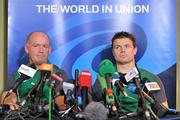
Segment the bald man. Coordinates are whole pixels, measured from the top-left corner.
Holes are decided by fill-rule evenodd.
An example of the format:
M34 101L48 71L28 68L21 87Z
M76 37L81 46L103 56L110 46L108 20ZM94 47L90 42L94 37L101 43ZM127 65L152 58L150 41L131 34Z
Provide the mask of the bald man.
M48 56L51 52L51 46L49 38L47 34L41 31L36 31L31 33L30 33L27 38L26 43L24 47L27 54L29 58L29 62L27 65L35 64L37 70L40 68L38 67L44 63L49 64L51 64L49 60L48 62ZM4 92L2 95L1 103L3 103L11 105L11 109L19 109L19 107L23 107L27 108L31 103L35 102L36 99L32 97L22 106L17 105L22 102L25 98L34 85L39 85L42 76L40 71L37 71L34 76L35 77L26 80L21 83L16 91L6 98L3 98L6 96L7 92ZM48 104L49 96L49 88L50 88L47 83L48 81L44 84L43 91L42 89L43 92L40 99L39 103L42 105L44 105ZM63 81L68 81L68 78L64 70L63 70L59 68L55 65L53 65L53 73L59 75L62 79L63 77ZM54 85L55 95L55 96L64 95L62 88L62 83L56 80ZM10 77L8 83L9 81L8 89L11 89L16 81L21 75L16 71ZM63 106L65 104L56 102L58 106ZM37 91L38 93L39 88L31 94L35 93L34 94L36 95ZM60 101L59 98L58 97L58 101ZM63 100L61 101L62 102L63 102Z

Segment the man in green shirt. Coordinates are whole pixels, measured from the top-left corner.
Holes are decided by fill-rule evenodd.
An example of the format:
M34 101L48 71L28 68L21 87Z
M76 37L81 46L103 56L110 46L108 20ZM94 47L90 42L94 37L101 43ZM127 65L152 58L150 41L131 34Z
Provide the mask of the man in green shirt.
M137 52L137 48L135 39L133 35L127 32L119 32L115 34L112 39L112 53L114 57L116 63L114 67L115 67L116 71L120 76L120 83L123 84L124 89L126 92L128 96L124 96L120 90L118 90L116 86L113 86L114 95L116 99L120 104L119 112L136 112L138 111L139 101L138 93L135 93L128 89L128 87L129 83L127 83L124 77L126 74L134 68L137 68L140 76L141 80L145 79L143 78L147 79L147 82L152 82L156 81L159 85L161 89L161 90L155 92L150 96L153 98L158 102L167 108L168 108L168 104L165 92L164 87L159 77L147 71L136 66L135 60L135 56ZM103 78L99 73L99 78L101 79L97 79L92 89L92 92L93 100L98 101L104 101L103 97L104 95L104 93L99 91L102 91L100 85L101 87L104 80L105 82L105 78ZM149 106L150 106L150 102L148 101L145 103Z
M18 87L18 89L9 96L7 98L3 99L3 97L2 98L3 102L9 104L10 104L12 109L17 109L22 106L19 106L18 103L21 103L33 88L34 86L38 86L37 87L33 92L36 96L37 95L36 93L40 91L40 93L42 90L42 94L40 97L40 101L37 101L40 102L38 103L43 105L48 104L49 97L49 93L50 87L47 83L52 81L45 81L45 82L41 91L40 90L39 85L41 83L40 81L43 76L42 72L39 69L42 64L50 64L50 62L48 60L48 56L51 52L51 46L49 38L47 34L41 31L36 31L34 32L33 32L28 35L26 43L24 47L25 48L25 52L28 54L29 58L29 63L27 66L32 65L30 64L35 64L37 71L33 77L23 81ZM68 81L68 78L64 70L63 70L59 68L55 65L53 65L52 73L56 74L57 75L63 79L63 81ZM53 88L54 92L55 90L55 96L58 96L63 94L62 87L62 83L59 81L57 80L56 79ZM9 89L12 88L17 79L21 76L18 72L16 72L10 77L9 82ZM38 102L33 100L32 96L23 106L24 107L28 107L28 105L32 102ZM5 95L5 92L4 94L1 96L6 96ZM59 103L62 105L63 105L63 103ZM58 103L58 101L55 102Z

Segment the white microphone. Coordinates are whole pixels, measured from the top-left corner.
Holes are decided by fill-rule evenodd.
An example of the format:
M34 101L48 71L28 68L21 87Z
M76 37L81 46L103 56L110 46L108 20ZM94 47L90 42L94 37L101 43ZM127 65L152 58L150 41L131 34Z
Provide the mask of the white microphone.
M74 84L66 82L63 82L63 86L62 84L63 88L63 90L66 95L68 90L69 90L73 91L74 87Z
M25 80L33 77L35 74L37 70L36 70L32 68L36 68L35 64L31 64L30 66L25 66L27 65L22 64L18 70L18 71L20 75L20 76L16 81L16 82L13 88L8 91L7 96L9 95L18 88L19 85Z
M35 74L37 70L34 69L30 67L23 64L22 64L18 70L18 72L30 77L33 77ZM32 67L33 67L33 66L32 65Z

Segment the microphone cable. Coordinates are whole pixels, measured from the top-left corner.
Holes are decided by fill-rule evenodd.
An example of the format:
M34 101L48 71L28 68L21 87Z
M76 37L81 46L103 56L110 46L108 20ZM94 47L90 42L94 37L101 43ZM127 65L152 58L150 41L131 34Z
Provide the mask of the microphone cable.
M26 120L24 119L29 116L27 115L29 114L25 113L25 111L14 110L10 110L9 112L8 110L8 115L3 119L6 120L18 120L16 119L20 120L18 119L22 120Z

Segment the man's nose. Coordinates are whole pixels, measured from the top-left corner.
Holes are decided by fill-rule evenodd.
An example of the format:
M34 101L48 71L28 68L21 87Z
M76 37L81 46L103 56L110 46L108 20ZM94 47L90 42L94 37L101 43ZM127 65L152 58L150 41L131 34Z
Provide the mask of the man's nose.
M120 47L121 52L123 52L127 49L123 46Z
M44 47L43 46L39 46L39 52L44 52Z

